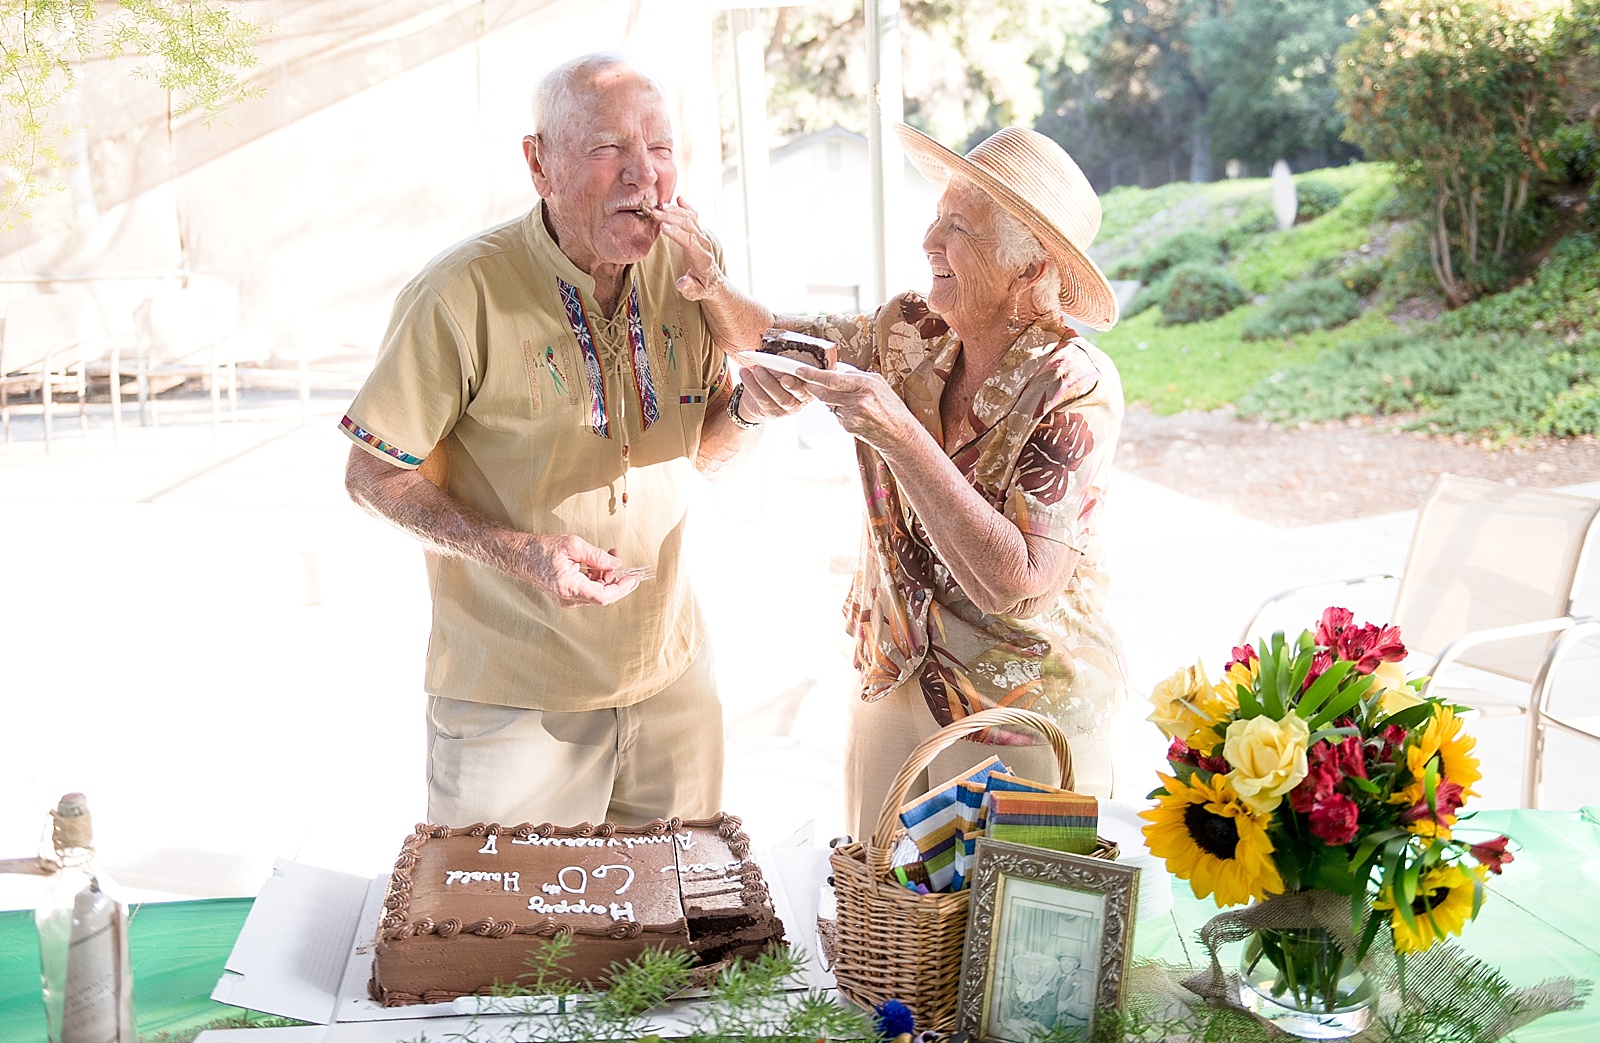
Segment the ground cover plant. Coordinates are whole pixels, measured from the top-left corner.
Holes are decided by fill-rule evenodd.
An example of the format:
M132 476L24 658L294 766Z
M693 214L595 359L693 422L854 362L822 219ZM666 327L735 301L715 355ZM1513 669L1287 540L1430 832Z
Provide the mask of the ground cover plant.
M1600 247L1587 228L1586 210L1577 210L1566 235L1550 234L1540 262L1515 286L1447 311L1432 278L1425 237L1403 219L1391 169L1385 164L1355 164L1313 174L1342 195L1329 211L1281 231L1270 220L1270 188L1262 178L1148 193L1122 188L1103 200L1122 272L1137 271L1143 260L1132 244L1142 230L1160 229L1161 253L1178 232L1191 228L1223 244L1224 255L1216 267L1241 285L1248 301L1222 315L1178 325L1163 323L1159 307L1167 288L1164 279L1140 291L1156 308L1130 307L1117 327L1093 338L1117 362L1128 401L1145 403L1158 413L1236 405L1241 415L1284 423L1331 421L1361 415L1388 417L1394 427L1508 439L1600 435ZM1152 209L1150 197L1159 196L1167 206Z

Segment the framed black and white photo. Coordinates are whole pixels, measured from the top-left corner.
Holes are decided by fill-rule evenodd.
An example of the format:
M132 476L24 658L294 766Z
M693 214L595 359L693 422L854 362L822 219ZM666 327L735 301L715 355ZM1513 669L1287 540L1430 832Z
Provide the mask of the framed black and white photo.
M1059 1032L1090 1038L1099 1012L1120 1008L1132 945L1138 869L1115 862L981 838L976 845L971 898L957 1011L957 1027L982 1043L1028 1043L1043 1033Z

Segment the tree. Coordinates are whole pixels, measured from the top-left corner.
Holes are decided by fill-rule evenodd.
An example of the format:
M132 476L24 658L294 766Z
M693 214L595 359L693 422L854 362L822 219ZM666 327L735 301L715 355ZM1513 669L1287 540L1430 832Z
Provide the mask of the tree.
M989 0L983 3L964 3L959 0L904 1L900 4L903 72L907 120L944 143L969 143L1006 124L1031 125L1043 109L1039 72L1063 64L1084 64L1083 38L1105 18L1096 0ZM866 27L862 0L825 0L821 3L777 8L766 63L771 83L769 109L773 133L781 137L823 129L836 123L862 131L866 122Z
M95 59L142 55L148 60L132 69L134 75L148 77L173 94L175 112L201 111L208 121L232 103L256 92L241 75L257 61L252 49L261 31L220 0L120 0L103 5L92 0L0 0L0 229L8 229L31 216L32 203L61 186L55 172L62 166L58 146L77 129L63 112L76 84L75 66Z
M1506 284L1511 254L1533 235L1536 215L1528 206L1533 180L1550 169L1545 158L1553 131L1560 122L1562 94L1558 72L1564 58L1562 4L1524 0L1384 0L1365 20L1357 37L1340 53L1340 103L1348 117L1347 135L1372 157L1393 161L1404 199L1426 232L1433 273L1452 307Z
M1239 159L1261 168L1280 158L1335 159L1343 151L1333 78L1335 52L1353 35L1347 19L1367 7L1368 0L1108 0L1109 23L1092 43L1093 59L1082 77L1059 70L1050 83L1055 118L1069 120L1086 78L1093 97L1080 122L1092 126L1108 147L1136 158L1182 150L1190 156L1189 179L1203 182L1213 177L1213 157Z

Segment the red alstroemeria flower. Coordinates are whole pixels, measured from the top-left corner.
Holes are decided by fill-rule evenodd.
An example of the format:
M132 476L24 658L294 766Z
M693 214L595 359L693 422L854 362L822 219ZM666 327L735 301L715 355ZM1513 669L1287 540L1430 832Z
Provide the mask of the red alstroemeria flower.
M1430 809L1425 799L1402 813L1401 821L1408 824L1427 819L1431 819L1441 825L1448 825L1453 822L1456 814L1464 803L1461 786L1446 779L1440 779L1436 791L1435 809Z
M1370 623L1359 627L1347 627L1336 634L1333 649L1338 658L1355 662L1354 671L1360 674L1371 674L1383 661L1402 661L1406 654L1405 646L1400 641L1398 628L1390 626L1380 628Z
M1224 674L1235 665L1243 665L1248 666L1260 659L1254 646L1247 644L1231 648L1231 658L1224 668Z
M1385 762L1394 762L1408 735L1406 730L1397 725L1388 725L1384 730L1381 737L1383 745L1379 755L1379 760Z
M1302 686L1302 692L1308 690L1317 679L1332 666L1333 660L1332 654L1324 649L1314 652L1311 665Z
M1341 794L1335 793L1315 806L1310 813L1309 822L1311 832L1331 846L1344 846L1352 841L1358 830L1359 809L1351 799Z
M1201 756L1198 761L1198 767L1214 774L1225 774L1231 771L1232 767L1223 756L1217 755Z
M1365 779L1367 775L1365 765L1365 751L1359 736L1348 736L1336 748L1339 769L1345 776L1352 776Z
M1174 737L1170 745L1166 757L1169 762L1175 764L1181 763L1199 767L1200 759L1199 755L1180 738Z
M1330 744L1322 741L1310 750L1307 777L1288 794L1292 810L1304 814L1310 813L1320 804L1336 793L1336 788L1343 778L1337 758L1329 756Z
M1317 645L1326 648L1333 647L1341 633L1352 625L1353 613L1348 609L1337 607L1329 607L1322 615L1315 629L1314 638Z
M1470 852L1477 861L1488 868L1490 872L1497 875L1501 873L1505 864L1514 861L1514 857L1507 849L1508 837L1501 836L1493 840L1470 846Z

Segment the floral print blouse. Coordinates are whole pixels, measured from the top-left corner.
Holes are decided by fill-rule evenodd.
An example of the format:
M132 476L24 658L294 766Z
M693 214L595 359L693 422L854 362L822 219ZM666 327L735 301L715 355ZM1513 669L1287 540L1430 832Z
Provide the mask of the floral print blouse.
M856 452L866 500L862 547L856 574L844 609L864 700L875 701L915 674L931 714L943 726L985 708L1012 705L1051 717L1068 737L1089 732L1104 724L1122 695L1125 679L1119 643L1105 616L1109 580L1103 569L1100 531L1105 492L1123 409L1121 382L1111 359L1058 322L1042 320L1022 332L975 397L967 418L952 431L943 430L939 401L960 349L960 340L917 294L894 298L871 316L828 316L785 325L838 342L840 360L880 373L985 500L1025 533L1065 543L1081 553L1071 579L1057 598L1032 602L1035 612L1026 618L987 614L976 607L937 556L926 532L878 451L858 440ZM1032 744L1038 736L992 730L977 737L995 744Z

